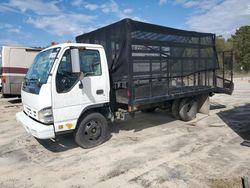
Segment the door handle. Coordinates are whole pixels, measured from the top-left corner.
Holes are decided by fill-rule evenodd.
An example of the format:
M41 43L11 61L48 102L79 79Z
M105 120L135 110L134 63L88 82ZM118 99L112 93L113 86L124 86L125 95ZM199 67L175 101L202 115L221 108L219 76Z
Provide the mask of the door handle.
M100 90L96 90L96 94L99 95L103 94L104 92L104 90L102 89L98 89Z

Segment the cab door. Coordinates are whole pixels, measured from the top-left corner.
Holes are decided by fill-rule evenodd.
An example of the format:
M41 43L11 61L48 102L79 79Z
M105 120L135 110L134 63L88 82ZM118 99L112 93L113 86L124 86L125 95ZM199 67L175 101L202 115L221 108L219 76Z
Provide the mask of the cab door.
M68 47L63 53L57 66L57 69L53 75L52 84L52 104L55 128L55 132L66 131L75 128L77 120L84 109L88 106L103 103L107 103L109 100L109 81L106 70L106 62L105 58L101 54L101 49L79 49L79 53L80 69L84 76L80 83L79 77L79 73L72 73L72 61L70 49Z

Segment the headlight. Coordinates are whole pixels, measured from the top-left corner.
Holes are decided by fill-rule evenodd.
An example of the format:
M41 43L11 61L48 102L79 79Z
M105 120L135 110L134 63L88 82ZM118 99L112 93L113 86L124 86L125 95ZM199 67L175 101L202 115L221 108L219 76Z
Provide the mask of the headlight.
M39 111L38 113L38 117L39 121L40 121L46 124L52 124L53 122L53 115L52 108L50 107L46 107L48 108L45 108Z

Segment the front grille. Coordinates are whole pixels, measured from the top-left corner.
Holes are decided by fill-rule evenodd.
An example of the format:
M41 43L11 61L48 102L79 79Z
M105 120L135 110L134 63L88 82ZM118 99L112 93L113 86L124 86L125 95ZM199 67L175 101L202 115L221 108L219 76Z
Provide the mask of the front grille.
M37 112L31 108L24 105L24 110L28 116L32 117L33 118L37 119Z

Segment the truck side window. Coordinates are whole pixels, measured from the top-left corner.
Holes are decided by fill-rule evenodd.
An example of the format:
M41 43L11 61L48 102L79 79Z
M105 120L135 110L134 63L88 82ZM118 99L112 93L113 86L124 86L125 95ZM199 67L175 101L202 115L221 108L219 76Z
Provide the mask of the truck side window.
M80 66L81 72L83 72L85 76L96 76L101 75L101 70L100 55L98 51L96 50L88 50L84 49L86 50L80 50L79 54L80 56Z
M77 73L73 73L72 71L71 54L69 49L65 51L58 68L56 78L56 88L58 93L63 93L69 91L75 84L78 80L79 75Z

